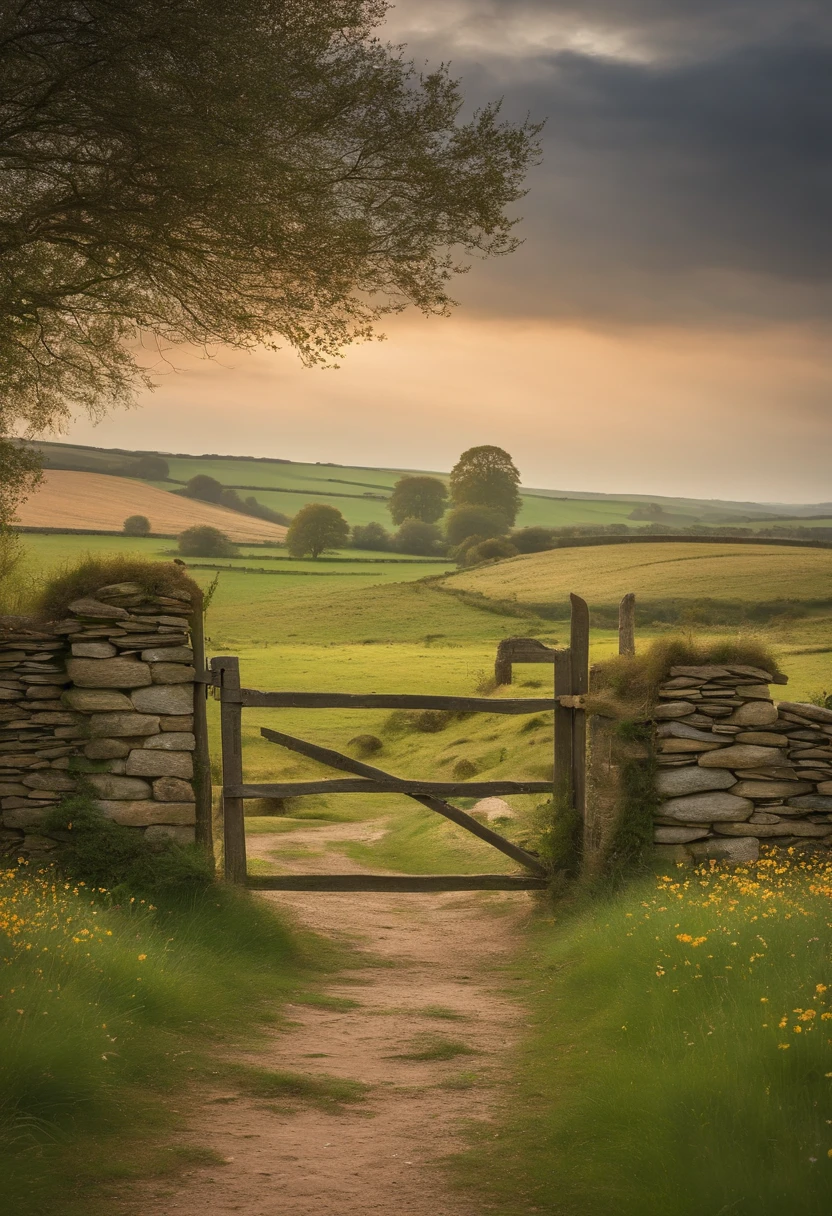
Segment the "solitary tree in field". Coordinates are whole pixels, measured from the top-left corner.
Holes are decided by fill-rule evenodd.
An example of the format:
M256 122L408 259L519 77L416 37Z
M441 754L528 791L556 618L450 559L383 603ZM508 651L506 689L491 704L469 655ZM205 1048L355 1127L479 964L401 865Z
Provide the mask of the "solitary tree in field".
M523 195L523 177L537 156L537 124L504 122L497 102L461 119L463 96L443 66L422 76L404 56L373 36L387 11L383 0L112 0L28 0L0 8L0 433L61 427L78 407L97 417L153 378L133 357L136 340L245 348L282 341L310 364L333 362L350 342L369 337L379 317L412 304L427 314L450 311L449 283L470 256L505 254L517 246L507 210Z
M445 485L437 479L429 476L406 476L398 479L387 507L395 524L400 525L406 520L413 519L432 524L439 520L445 511L447 500L447 491Z
M325 504L311 503L306 506L295 516L287 534L286 543L289 553L294 557L310 556L316 560L325 549L341 547L346 544L349 537L349 526L340 511L336 508Z
M220 530L210 525L195 525L184 531L178 536L178 550L184 556L215 557L230 557L235 555L236 547L226 534Z
M521 506L521 500L518 488L520 475L509 454L499 447L488 445L470 448L462 454L450 475L450 492L455 506L474 505L489 507L503 514L509 525L513 525Z
M146 516L140 514L136 514L125 519L123 525L123 533L128 536L141 537L148 536L151 530L151 524L149 520Z

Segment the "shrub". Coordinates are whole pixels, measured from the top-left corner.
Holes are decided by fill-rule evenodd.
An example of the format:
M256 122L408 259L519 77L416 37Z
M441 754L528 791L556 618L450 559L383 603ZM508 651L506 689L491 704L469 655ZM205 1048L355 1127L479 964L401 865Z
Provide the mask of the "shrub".
M555 547L553 530L540 526L530 526L513 532L510 538L512 543L520 553L527 554L549 550Z
M375 736L370 734L363 734L354 737L349 740L348 746L352 747L358 752L359 756L366 757L374 754L382 750L383 745L382 740Z
M452 775L455 780L465 781L475 776L478 770L475 764L470 760L466 758L461 758L455 764L452 770Z
M452 715L449 711L439 710L424 710L415 715L413 725L417 731L424 733L437 733L445 729L451 720Z
M391 536L381 524L373 521L365 525L357 525L352 528L351 541L352 548L373 551L388 551L391 547Z
M394 537L393 542L396 551L413 555L428 556L435 554L441 545L442 538L441 533L435 524L429 523L416 519L409 519L404 521Z
M224 532L210 525L195 525L181 533L178 538L178 549L183 556L210 557L232 557L237 552L236 547Z
M150 535L151 525L149 520L146 516L137 514L129 517L124 520L123 527L123 533L128 536L142 537Z
M480 542L466 549L462 561L464 565L469 566L482 562L499 560L517 555L518 551L514 545L506 538L492 538Z
M485 506L464 505L455 508L448 516L445 522L445 533L448 540L452 545L459 545L468 538L475 535L484 539L488 539L503 535L508 531L509 525L507 518L501 511Z
M219 504L222 500L224 490L222 484L214 478L204 474L198 474L189 480L187 484L180 492L184 496L212 503Z
M62 800L47 816L46 831L61 833L62 841L57 856L59 868L76 883L82 882L93 888L106 888L115 893L142 894L172 893L203 888L213 881L213 865L204 852L195 846L183 846L172 840L148 841L144 833L106 818L98 808L94 793L83 789Z
M436 478L427 476L406 476L399 479L387 505L394 523L401 525L407 520L419 520L426 523L436 523L444 513L447 501L447 491L445 485Z
M66 569L49 581L36 600L35 613L45 619L59 619L65 615L68 605L75 600L93 594L101 587L123 582L136 582L151 595L166 595L182 592L192 595L200 593L198 585L173 563L154 562L130 557L115 556L108 558L88 557L70 569Z
M308 555L316 560L327 548L335 548L345 545L349 536L349 526L340 511L336 508L325 504L311 503L301 509L292 522L286 537L286 544L291 556L300 558Z

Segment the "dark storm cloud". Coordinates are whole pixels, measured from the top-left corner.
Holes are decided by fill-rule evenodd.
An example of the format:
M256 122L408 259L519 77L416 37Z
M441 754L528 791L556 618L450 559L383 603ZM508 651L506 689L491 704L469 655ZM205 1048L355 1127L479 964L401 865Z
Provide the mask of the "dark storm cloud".
M471 100L503 94L507 115L547 116L543 166L532 175L521 231L527 245L510 259L480 267L459 293L468 302L491 311L632 320L830 319L832 310L832 4L736 0L684 4L653 0L593 0L580 4L488 4L458 11L444 32L458 47L452 64ZM517 54L517 33L551 43L599 38L602 48L616 30L628 50L615 54L531 47ZM508 55L487 40L499 29ZM443 30L431 34L439 58ZM470 53L474 32L480 41L475 57Z

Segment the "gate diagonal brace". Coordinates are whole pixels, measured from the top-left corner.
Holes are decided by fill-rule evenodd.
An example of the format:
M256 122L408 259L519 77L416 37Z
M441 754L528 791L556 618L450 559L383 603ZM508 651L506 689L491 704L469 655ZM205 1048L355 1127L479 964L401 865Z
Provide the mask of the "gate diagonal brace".
M548 877L548 872L544 864L535 856L479 822L464 811L434 797L409 793L402 789L402 793L459 825L542 877ZM384 771L355 760L334 750L264 727L260 732L262 738L339 770L350 772L360 776L389 781L401 781Z

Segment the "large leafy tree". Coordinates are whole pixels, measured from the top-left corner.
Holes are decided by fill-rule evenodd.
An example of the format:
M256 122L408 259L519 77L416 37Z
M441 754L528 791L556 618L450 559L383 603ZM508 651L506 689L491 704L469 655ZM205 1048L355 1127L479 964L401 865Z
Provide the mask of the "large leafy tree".
M340 511L336 508L326 504L311 503L302 508L294 518L287 533L286 542L289 553L294 557L304 557L308 555L316 559L327 549L345 546L349 537L349 526Z
M462 454L450 474L450 485L451 497L456 507L467 506L481 506L490 508L501 513L509 525L513 525L521 506L519 487L520 475L511 457L504 449L489 444L468 449Z
M181 342L247 348L259 343L289 343L307 363L332 362L350 341L368 337L380 315L413 304L428 314L448 311L450 281L469 255L504 254L516 245L506 209L522 195L523 177L537 154L536 124L506 124L494 103L462 122L460 89L444 68L420 76L401 54L372 36L385 14L384 0L74 0L13 0L0 11L0 434L16 426L33 433L61 425L79 406L94 416L130 399L137 384L151 382L153 358L137 360L136 349Z
M394 523L400 525L409 519L417 520L433 524L441 518L447 505L447 491L445 485L436 478L425 476L405 476L398 480L387 505Z

